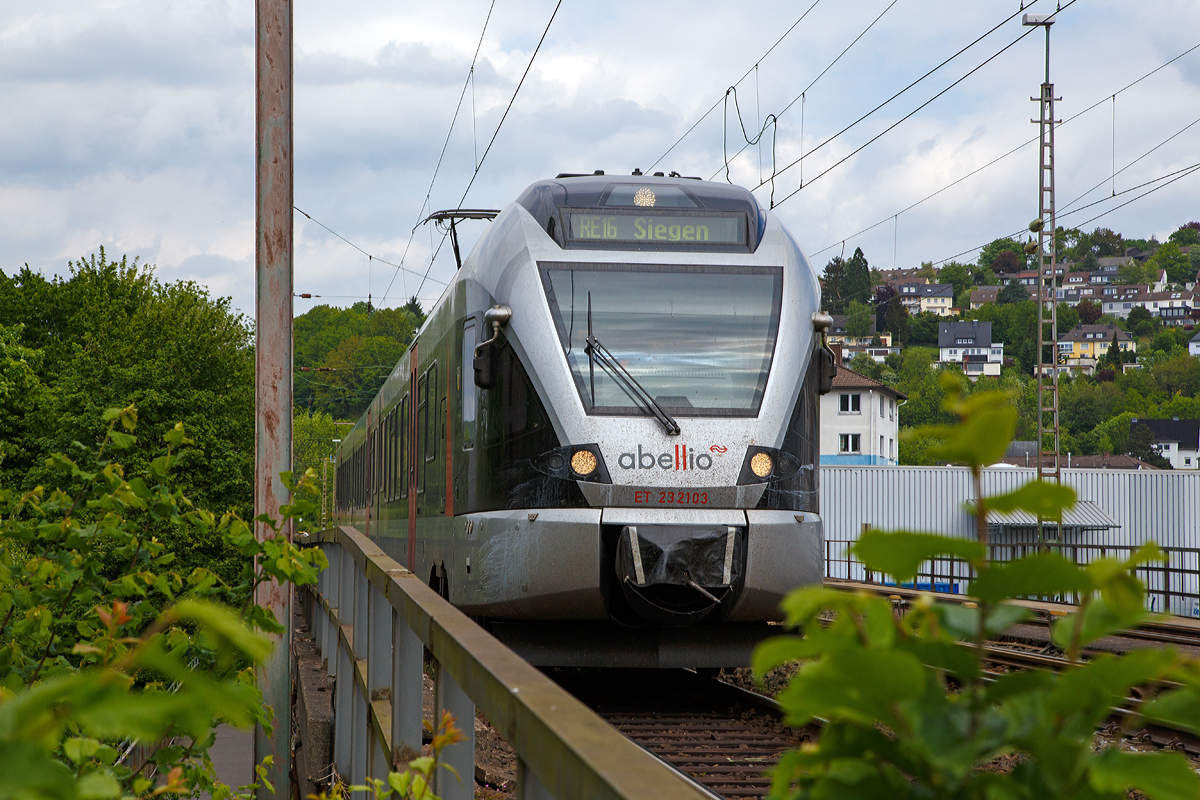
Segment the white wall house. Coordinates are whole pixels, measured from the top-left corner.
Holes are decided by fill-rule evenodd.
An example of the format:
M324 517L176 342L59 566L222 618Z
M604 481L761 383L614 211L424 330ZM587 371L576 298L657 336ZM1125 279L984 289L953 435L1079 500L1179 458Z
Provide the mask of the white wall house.
M999 376L1003 360L1004 343L991 341L991 321L973 321L939 323L939 361L943 363L954 363L960 365L967 376L973 380L982 375Z
M1156 442L1155 448L1163 458L1167 459L1175 470L1200 470L1200 419L1141 419L1135 418L1130 421L1131 433L1135 426L1149 427L1154 434Z
M821 398L820 463L850 465L894 465L898 463L898 408L908 397L881 383L841 366L833 380L833 390Z
M1189 350L1189 355L1196 356L1200 356L1200 332L1197 332L1189 342L1188 348Z

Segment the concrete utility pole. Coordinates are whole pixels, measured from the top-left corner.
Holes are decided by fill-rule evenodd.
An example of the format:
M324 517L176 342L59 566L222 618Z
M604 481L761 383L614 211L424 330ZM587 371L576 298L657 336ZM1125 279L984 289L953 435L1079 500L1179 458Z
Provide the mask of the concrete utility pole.
M256 424L255 513L278 518L280 505L289 499L278 474L292 469L293 325L293 209L292 48L292 0L256 0ZM257 679L266 704L275 710L274 731L269 737L260 726L255 731L255 761L272 756L267 778L276 790L274 796L264 787L258 790L258 799L291 798L290 634L277 643L268 661L261 668ZM274 582L260 586L254 598L291 631L290 590ZM274 534L269 527L256 522L255 534L260 540ZM283 531L290 537L291 523Z

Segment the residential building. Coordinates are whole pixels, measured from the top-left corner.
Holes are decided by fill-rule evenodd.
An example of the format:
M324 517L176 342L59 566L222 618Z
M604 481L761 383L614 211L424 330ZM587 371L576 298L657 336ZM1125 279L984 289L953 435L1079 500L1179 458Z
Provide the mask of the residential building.
M1093 372L1098 361L1106 355L1111 344L1115 340L1122 351L1136 351L1136 341L1131 334L1119 328L1113 323L1087 325L1081 324L1060 336L1057 344L1058 362L1088 374Z
M827 335L827 341L831 344L840 344L850 347L871 347L876 335L880 340L881 345L885 347L892 347L892 336L890 332L877 333L877 323L873 309L870 313L870 321L867 336L851 336L846 331L847 315L836 314L832 315L833 323Z
M1131 455L1106 453L1095 455L1081 455L1064 452L1061 456L1061 465L1067 469L1108 469L1157 470L1157 468ZM1012 466L1033 468L1037 466L1037 443L1033 441L1012 441L1003 458L996 464L1006 464Z
M907 396L877 381L842 366L834 377L832 391L821 397L821 423L820 464L861 465L897 465L899 438L898 410Z
M1171 291L1166 290L1143 294L1138 303L1148 310L1152 316L1158 317L1164 325L1177 326L1192 324L1196 309L1194 292L1185 290Z
M1126 318L1134 306L1141 305L1145 295L1149 295L1149 287L1142 285L1122 285L1120 286L1108 286L1103 289L1102 302L1102 310L1104 314L1109 314L1122 318Z
M927 284L909 282L897 285L902 303L911 314L923 312L928 312L943 316L949 316L953 314L952 308L954 303L953 286L949 284Z
M1200 419L1176 419L1132 419L1130 423L1131 435L1134 428L1140 426L1149 428L1154 435L1156 441L1155 448L1161 456L1169 461L1175 470L1193 470L1200 469Z
M975 310L980 308L986 303L997 303L999 293L1002 287L998 286L982 286L971 291L969 305L971 310Z
M1189 342L1188 348L1189 350L1189 354L1193 356L1200 356L1200 332L1197 332Z
M960 364L967 377L974 379L982 375L999 376L1003 359L1004 343L992 341L990 321L972 321L939 323L938 341L940 362Z

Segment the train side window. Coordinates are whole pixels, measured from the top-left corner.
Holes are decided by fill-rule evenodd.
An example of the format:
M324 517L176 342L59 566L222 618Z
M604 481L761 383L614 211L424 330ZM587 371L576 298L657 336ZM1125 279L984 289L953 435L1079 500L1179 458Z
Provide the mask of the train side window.
M400 498L408 497L409 477L406 468L408 461L408 450L410 423L409 412L409 395L405 394L400 403L399 436L399 445L397 451L397 459L396 472L400 481Z
M428 372L419 379L417 390L417 409L416 432L417 439L415 443L413 468L418 470L418 460L423 454L427 446L428 432L427 428L428 406ZM425 471L421 463L417 478L416 485L418 493L423 492L425 487Z
M474 350L477 336L475 320L470 320L464 326L460 364L458 370L458 378L462 408L462 446L464 450L474 449L477 404L477 389L473 376L473 371L464 376L464 371L472 369Z
M437 433L441 427L439 423L438 414L439 405L438 400L438 384L437 380L438 370L438 362L434 361L426 372L426 394L431 394L433 401L430 412L435 416L431 419L427 418L426 422L429 426L425 440L425 463L433 462L436 458L437 452L437 444L439 440Z

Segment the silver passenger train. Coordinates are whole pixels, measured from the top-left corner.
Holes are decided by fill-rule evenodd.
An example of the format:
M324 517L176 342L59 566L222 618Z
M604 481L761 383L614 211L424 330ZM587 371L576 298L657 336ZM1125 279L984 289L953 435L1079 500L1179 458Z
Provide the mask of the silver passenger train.
M820 302L819 280L790 233L743 188L674 176L607 176L600 172L537 182L491 221L383 387L337 450L337 518L370 536L388 553L536 665L740 667L780 613L778 603L789 589L822 580L823 532L817 505L819 394L828 390L835 366L814 325Z

